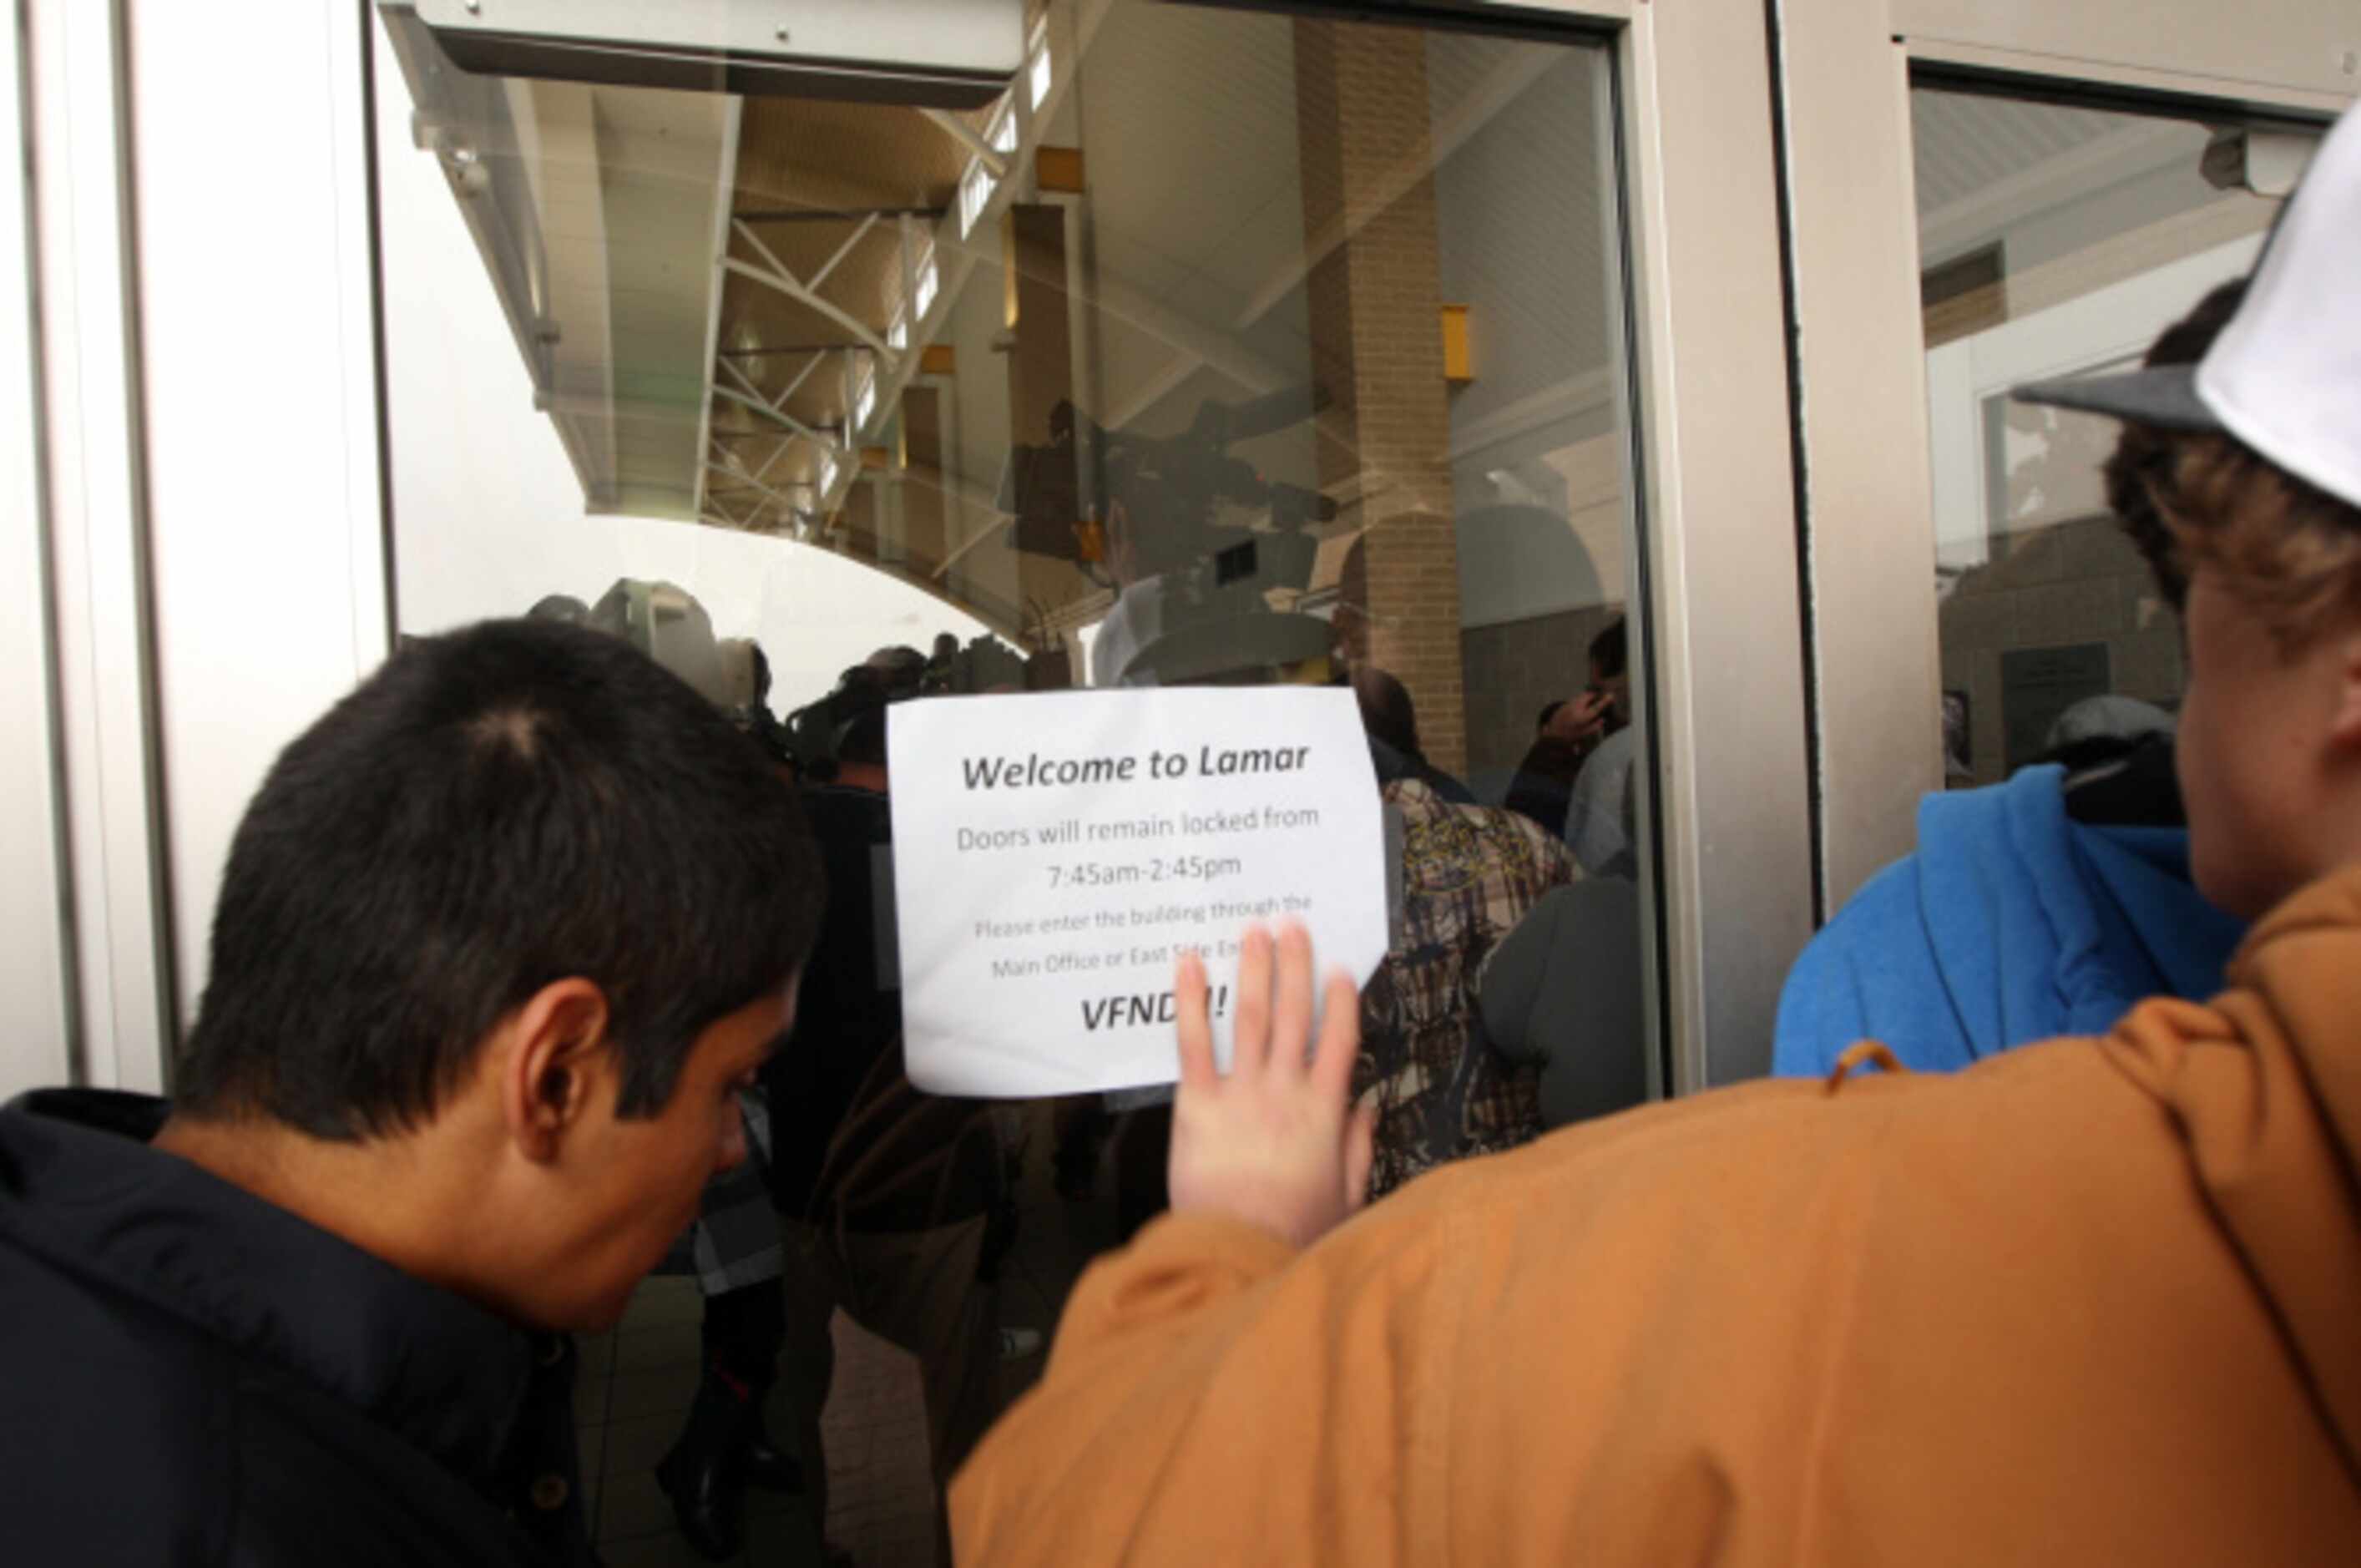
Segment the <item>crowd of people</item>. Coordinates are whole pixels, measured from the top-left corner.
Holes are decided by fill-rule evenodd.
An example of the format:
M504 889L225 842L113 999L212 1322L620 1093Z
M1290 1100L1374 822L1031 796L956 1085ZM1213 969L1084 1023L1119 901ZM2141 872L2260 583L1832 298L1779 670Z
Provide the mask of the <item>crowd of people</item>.
M284 751L240 822L214 914L203 1003L173 1062L171 1101L90 1089L34 1091L0 1110L0 1475L12 1562L591 1563L570 1398L577 1333L607 1328L668 1257L705 1292L699 1388L656 1475L699 1552L735 1555L746 1486L801 1490L825 1519L831 1320L841 1311L917 1358L943 1552L962 1562L2334 1562L2361 1546L2361 115L2326 142L2252 277L2200 301L2131 373L2019 389L2120 421L2108 499L2185 623L2191 678L2177 725L1926 803L1917 851L1865 887L1795 966L1776 1023L1777 1079L1648 1107L1632 699L1623 622L1589 643L1587 687L1544 711L1506 801L1488 806L1426 755L1409 690L1366 659L1346 664L1389 824L1391 943L1370 982L1320 976L1301 928L1249 929L1235 967L1233 1057L1217 1070L1205 964L1180 960L1174 1091L1060 1115L1060 1190L1086 1191L1111 1130L1126 1238L1080 1280L1038 1387L1003 1411L997 1368L1041 1341L1003 1326L994 1285L1017 1211L994 1109L919 1092L902 1066L887 713L962 654L885 649L785 728L757 700L738 720L624 641L565 616L497 621L412 641Z

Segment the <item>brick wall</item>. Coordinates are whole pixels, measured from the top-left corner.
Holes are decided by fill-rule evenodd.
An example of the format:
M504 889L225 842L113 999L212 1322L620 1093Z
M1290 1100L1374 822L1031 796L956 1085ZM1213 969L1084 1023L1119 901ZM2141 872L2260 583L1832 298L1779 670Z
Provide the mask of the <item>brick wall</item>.
M2111 519L2098 518L1995 537L1991 562L1964 575L1939 609L1942 686L1967 692L1971 700L1971 762L1975 784L1994 783L2005 775L2004 695L2000 657L2004 651L2103 642L2107 645L2114 692L2177 708L2185 677L2177 618L2157 592L2143 561Z
M1342 633L1347 652L1395 674L1411 692L1429 758L1451 772L1466 768L1467 746L1450 462L1450 422L1439 319L1441 297L1424 37L1414 30L1298 20L1293 36L1301 177L1307 250L1320 258L1306 280L1312 375L1334 400L1318 442L1320 484L1345 499L1341 521L1364 532L1340 590Z

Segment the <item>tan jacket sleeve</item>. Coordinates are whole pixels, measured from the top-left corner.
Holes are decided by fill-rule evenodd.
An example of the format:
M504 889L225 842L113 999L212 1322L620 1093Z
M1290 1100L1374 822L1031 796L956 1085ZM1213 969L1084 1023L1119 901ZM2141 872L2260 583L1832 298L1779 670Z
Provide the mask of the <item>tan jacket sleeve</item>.
M2251 1160L2208 1199L2177 1128L2218 1125L2244 1150L2259 1107L2310 1117L2294 1075L2232 1045L2146 1049L2130 1073L2125 1037L2015 1051L1958 1077L1751 1085L1616 1117L1422 1177L1299 1255L1256 1230L1207 1218L1167 1219L1083 1278L1044 1381L984 1442L952 1488L954 1541L963 1564L1693 1564L1836 1568L1895 1563L2314 1562L2360 1502L2307 1390L2279 1317L2256 1299L2252 1252L2229 1245L2215 1219L2253 1197ZM2350 1196L2316 1152L2274 1190L2312 1272ZM2165 1036L2224 1035L2213 1014L2173 1003Z
M1323 1248L1322 1268L1287 1268L1297 1254L1271 1234L1234 1221L1188 1215L1160 1219L1129 1248L1088 1271L1068 1306L1044 1381L999 1424L956 1481L950 1501L957 1560L962 1563L1078 1563L1117 1561L1201 1565L1260 1561L1378 1563L1406 1559L1398 1533L1396 1453L1420 1421L1415 1390L1395 1385L1394 1346L1433 1342L1417 1322L1428 1309L1411 1257L1391 1288L1371 1288L1362 1252Z
M1700 1117L1694 1101L1572 1131L1510 1156L1467 1162L1424 1177L1299 1255L1253 1227L1206 1217L1166 1218L1084 1276L1068 1310L1045 1380L989 1436L953 1486L950 1511L959 1562L970 1564L1351 1564L1543 1562L1571 1542L1607 1552L1598 1561L1697 1561L1731 1511L1724 1426L1795 1425L1825 1379L1828 1342L1811 1332L1769 1354L1759 1338L1716 1336L1715 1353L1672 1369L1657 1354L1671 1313L1689 1321L1721 1299L1720 1271L1734 1262L1752 1275L1746 1288L1792 1300L1822 1293L1808 1258L1761 1259L1757 1221L1795 1196L1741 1115L1736 1147L1700 1166L1689 1135L1736 1131L1728 1116ZM1810 1095L1801 1085L1757 1090L1773 1122ZM1723 1408L1726 1420L1690 1421L1698 1407ZM1603 1442L1604 1425L1620 1421L1628 1442ZM1776 1463L1799 1463L1806 1445L1788 1445Z

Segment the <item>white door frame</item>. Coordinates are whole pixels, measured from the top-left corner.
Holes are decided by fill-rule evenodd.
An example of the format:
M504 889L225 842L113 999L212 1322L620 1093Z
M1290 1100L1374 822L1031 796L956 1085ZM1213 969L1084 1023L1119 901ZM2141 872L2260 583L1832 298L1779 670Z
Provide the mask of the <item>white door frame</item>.
M379 463L365 4L258 0L234 16L170 0L10 0L0 118L14 125L19 156L0 179L0 291L27 313L0 333L0 481L11 498L9 642L16 755L0 775L10 816L5 863L17 873L0 940L13 1028L0 1049L0 1093L60 1080L154 1091L169 1087L170 1054L196 1001L214 890L236 818L279 749L387 652L390 630Z
M1822 916L1833 912L1878 867L1913 850L1916 800L1941 785L1933 496L1908 93L1914 66L1974 70L2027 93L2094 93L2120 102L2162 93L2202 96L2227 116L2281 114L2314 117L2341 109L2361 92L2361 10L2347 0L2277 0L2269 6L2180 5L2162 26L2152 0L2079 0L2075 5L1996 5L1986 0L1778 0L1781 95L1803 455Z

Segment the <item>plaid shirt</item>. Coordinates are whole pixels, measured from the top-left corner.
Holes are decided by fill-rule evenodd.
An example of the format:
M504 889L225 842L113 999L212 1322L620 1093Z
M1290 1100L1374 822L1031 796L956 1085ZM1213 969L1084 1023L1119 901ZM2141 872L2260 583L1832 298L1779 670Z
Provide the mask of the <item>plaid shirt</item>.
M1551 887L1576 882L1580 873L1565 844L1519 815L1494 808L1451 805L1418 780L1386 784L1382 796L1403 817L1403 916L1389 952L1363 993L1362 1044L1353 1080L1356 1100L1372 1096L1378 1113L1370 1196L1380 1196L1434 1166L1461 1157L1510 1148L1537 1137L1542 1130L1536 1068L1510 1066L1489 1046L1477 1008L1477 981L1483 958Z

